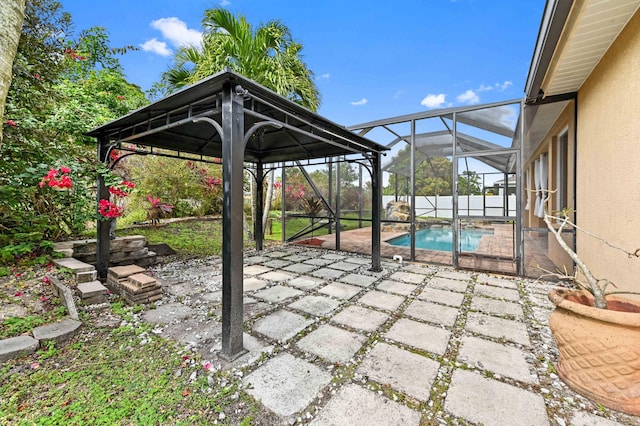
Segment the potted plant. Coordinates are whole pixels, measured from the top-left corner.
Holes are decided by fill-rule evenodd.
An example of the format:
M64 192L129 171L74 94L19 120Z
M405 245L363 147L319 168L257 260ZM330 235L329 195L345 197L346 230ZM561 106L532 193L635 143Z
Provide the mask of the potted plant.
M574 274L552 274L561 278L568 279L575 283L577 290L559 289L550 291L549 298L556 306L549 319L550 327L559 350L558 374L565 383L575 391L604 406L634 415L640 415L640 301L618 297L614 294L631 292L608 291L609 286L616 287L609 280L596 278L584 262L562 237L563 230L570 227L602 241L610 247L622 251L629 257L639 257L640 249L630 252L615 246L604 239L580 228L569 220L569 211L565 210L556 215L545 214L544 221L560 246L576 264Z

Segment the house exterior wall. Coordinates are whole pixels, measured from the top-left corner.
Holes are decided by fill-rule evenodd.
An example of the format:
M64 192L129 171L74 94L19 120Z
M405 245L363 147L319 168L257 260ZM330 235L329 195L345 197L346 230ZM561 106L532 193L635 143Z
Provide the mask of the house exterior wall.
M577 147L577 221L581 227L603 237L611 243L633 251L640 246L640 157L640 12L636 12L578 92ZM630 258L579 232L577 239L578 253L592 270L596 277L610 279L620 290L640 292L640 259Z
M575 138L574 101L567 105L531 157L526 160L525 168L527 176L530 176L530 182L524 184L530 189L535 189L535 179L536 171L534 166L535 160L540 159L541 155L545 154L548 168L548 189L554 191L558 189L560 183L557 164L559 156L557 144L558 138L562 133L567 132L568 139L567 162L567 180L564 185L567 192L567 208L574 209L574 162ZM548 233L533 233L528 236L535 238L544 238L548 256L561 271L564 267L568 271L572 270L573 264L570 258L560 247L552 234ZM541 228L546 229L546 225L543 220L534 214L536 196L534 192L527 191L525 204L529 203L529 209L524 211L524 226L531 228ZM552 193L547 206L547 212L551 213L560 209L557 198ZM569 234L563 234L565 241L571 248L573 245L573 236Z

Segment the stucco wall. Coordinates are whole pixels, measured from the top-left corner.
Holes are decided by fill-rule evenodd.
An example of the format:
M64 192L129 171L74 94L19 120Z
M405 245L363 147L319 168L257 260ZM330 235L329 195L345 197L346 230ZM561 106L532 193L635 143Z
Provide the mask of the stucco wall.
M640 13L638 11L627 25L578 92L577 156L577 219L580 226L604 237L612 243L633 251L640 246ZM640 291L640 259L630 259L585 235L578 233L578 252L598 278L606 278L614 282L619 289Z
M575 129L574 124L574 103L570 102L562 112L532 156L526 160L526 166L527 174L531 176L531 183L527 185L534 190L534 161L539 158L541 154L547 154L548 170L548 190L557 190L557 174L556 161L557 151L556 143L558 135L566 130L568 134L568 166L567 199L569 208L573 208L574 195L573 190L573 182L574 170L573 166ZM571 271L573 264L570 258L557 243L554 236L550 232L547 236L547 254L560 271L564 269ZM524 211L524 226L535 228L546 228L546 225L542 219L534 215L535 193L528 192L530 208ZM556 197L552 195L546 210L552 212L558 210ZM573 239L571 235L564 235L567 243L573 247Z

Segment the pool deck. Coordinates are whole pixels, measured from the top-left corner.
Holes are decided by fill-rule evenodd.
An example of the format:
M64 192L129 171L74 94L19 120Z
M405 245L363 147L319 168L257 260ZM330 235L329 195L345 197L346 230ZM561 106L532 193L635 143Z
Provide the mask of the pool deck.
M459 264L461 268L479 271L489 271L513 275L517 274L517 266L514 259L513 246L513 229L511 225L493 225L494 234L484 236L481 240L475 253L462 253L459 259ZM348 252L364 254L371 254L371 227L340 232L340 246L336 248L336 234L331 234L312 237L316 242L321 241L320 247L327 249L336 249ZM525 270L527 276L538 278L543 274L543 270L554 271L556 267L543 250L529 237L525 235ZM381 232L381 257L392 259L396 255L402 256L403 260L410 260L411 251L409 247L391 245L387 241L406 234L406 230L401 232ZM451 252L434 250L415 249L415 261L445 265L453 265L453 256Z

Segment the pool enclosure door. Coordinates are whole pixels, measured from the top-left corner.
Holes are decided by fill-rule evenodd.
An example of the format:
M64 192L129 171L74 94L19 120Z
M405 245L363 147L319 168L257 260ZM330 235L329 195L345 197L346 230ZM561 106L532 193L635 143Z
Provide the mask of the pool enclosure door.
M464 152L457 145L453 160L455 183L453 202L453 263L454 267L508 274L522 274L521 214L520 155L520 149L509 148L480 150L472 153Z

